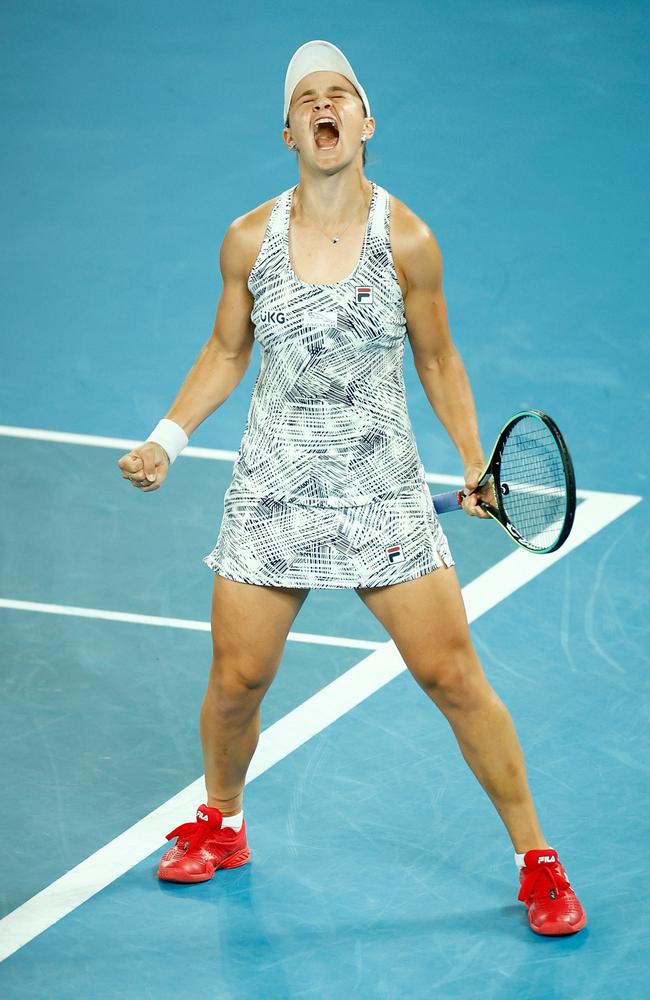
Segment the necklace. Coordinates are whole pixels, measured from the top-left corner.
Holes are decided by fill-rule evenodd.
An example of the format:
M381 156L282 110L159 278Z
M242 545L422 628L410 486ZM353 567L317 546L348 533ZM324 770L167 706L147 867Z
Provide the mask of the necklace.
M332 244L337 244L345 233L354 220L354 219L349 222L343 230L339 232L339 234L330 236L322 227L318 222L309 216L305 216L312 221L319 228L324 235L326 235ZM366 207L366 212L367 214L368 207ZM305 214L303 208L303 214L307 215Z
M310 220L315 223L324 235L330 240L332 244L336 244L340 242L341 238L345 233L354 220L351 220L342 231L340 231L338 235L331 236L324 230L320 224L315 222L311 217L307 216Z
M337 244L341 239L344 234L351 224L352 223L348 223L344 230L340 231L339 235L330 236L317 222L316 224L323 234L326 235L332 244ZM313 222L315 220L309 220Z
M332 244L335 244L339 242L342 236L350 225L350 222L339 235L335 235L327 238L331 240ZM326 232L325 235L329 235Z

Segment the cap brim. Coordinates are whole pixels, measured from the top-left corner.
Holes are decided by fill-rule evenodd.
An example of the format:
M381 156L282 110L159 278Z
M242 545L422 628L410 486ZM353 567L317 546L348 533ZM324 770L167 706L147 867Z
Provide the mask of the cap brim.
M284 123L286 124L292 96L297 85L306 76L313 72L326 71L338 73L350 81L356 89L364 106L366 117L370 117L370 108L367 96L347 58L334 44L324 40L313 40L304 44L296 50L289 63L285 79L284 96Z

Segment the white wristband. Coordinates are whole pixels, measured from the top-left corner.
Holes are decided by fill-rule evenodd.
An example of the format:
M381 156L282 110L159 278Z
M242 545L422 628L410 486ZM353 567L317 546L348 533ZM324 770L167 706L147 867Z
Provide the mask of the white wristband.
M170 419L164 418L157 425L154 430L146 440L149 442L154 442L160 445L168 455L170 464L171 465L186 446L189 440L182 427Z

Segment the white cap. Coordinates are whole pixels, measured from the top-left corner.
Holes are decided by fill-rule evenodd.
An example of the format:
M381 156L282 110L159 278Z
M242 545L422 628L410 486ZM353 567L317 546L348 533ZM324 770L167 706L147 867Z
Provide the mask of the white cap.
M338 73L350 81L357 90L365 107L366 117L370 117L370 108L366 93L360 84L351 65L343 53L333 44L324 40L313 40L304 44L296 50L290 61L285 78L284 99L284 124L286 122L292 95L300 80L310 73L321 71L328 71Z

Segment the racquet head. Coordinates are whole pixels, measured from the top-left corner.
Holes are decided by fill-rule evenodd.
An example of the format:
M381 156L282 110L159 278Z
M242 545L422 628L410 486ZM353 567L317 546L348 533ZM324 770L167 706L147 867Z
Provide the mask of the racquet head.
M549 553L558 549L568 537L573 523L576 505L575 478L571 457L559 428L549 416L538 410L528 410L516 414L501 431L485 474L479 487L483 493L488 489L492 502L482 502L481 506L496 519L518 544L536 553Z

